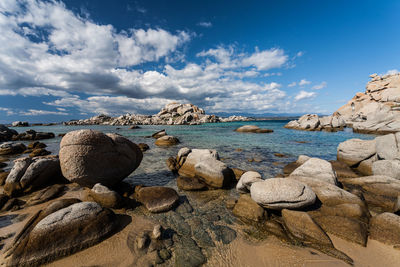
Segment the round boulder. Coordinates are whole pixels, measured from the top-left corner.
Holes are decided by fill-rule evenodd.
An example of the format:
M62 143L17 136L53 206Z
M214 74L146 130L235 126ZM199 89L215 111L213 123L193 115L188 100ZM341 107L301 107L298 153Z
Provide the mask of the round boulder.
M107 187L100 184L100 183L96 183L90 191L90 196L98 203L104 207L111 208L117 208L119 207L121 203L121 199L120 195L116 192L112 190L111 190Z
M142 152L138 146L127 139L121 136L114 134L103 134L102 132L90 130L80 130L67 133L61 141L59 155L62 173L69 181L78 183L83 186L91 187L97 183L100 183L107 186L111 186L121 181L136 169L139 165L143 156Z
M310 205L314 203L316 199L316 195L315 194L310 187L305 184L295 180L283 178L271 178L260 182L256 182L251 185L250 190L251 198L257 203L262 206L266 208L277 210L286 209L293 209L302 208Z
M270 133L274 131L270 129L261 129L260 127L253 125L245 125L240 127L235 130L237 132L255 133Z
M241 177L236 186L237 191L241 193L248 193L251 185L252 184L255 182L259 182L262 181L261 175L257 172L251 171L247 171L249 172L245 172Z

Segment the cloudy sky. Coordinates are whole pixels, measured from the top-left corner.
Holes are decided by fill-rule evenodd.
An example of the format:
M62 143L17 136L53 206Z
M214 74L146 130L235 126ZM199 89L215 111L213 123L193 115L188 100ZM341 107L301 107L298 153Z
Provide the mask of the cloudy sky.
M127 113L154 114L167 103L174 101L194 103L205 109L208 113L247 114L297 114L314 112L324 114L331 113L364 88L370 73L383 74L400 70L400 29L399 25L400 1L174 1L90 0L78 1L0 0L0 123L22 120L34 122L57 121L88 117L101 113L116 115Z

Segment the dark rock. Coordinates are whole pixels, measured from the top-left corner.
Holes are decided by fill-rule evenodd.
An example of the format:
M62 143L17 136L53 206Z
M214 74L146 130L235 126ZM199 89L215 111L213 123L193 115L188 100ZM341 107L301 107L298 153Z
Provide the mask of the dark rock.
M11 198L3 205L2 210L3 211L18 210L20 206L24 204L24 202L16 198Z
M194 177L189 177L179 176L177 179L177 185L180 190L191 191L203 190L207 188L207 187L203 182L198 179Z
M175 158L173 157L169 157L166 161L166 162L168 169L175 173L178 172L179 168L178 164Z
M330 162L332 165L333 170L336 172L338 180L341 181L341 179L350 178L354 178L359 177L348 165L342 162L338 161L330 161Z
M287 158L288 156L284 154L280 153L274 153L274 156L281 158Z
M5 182L9 174L9 172L0 172L0 186L4 185Z
M167 134L164 128L163 130L156 132L150 136L154 137L153 138L157 139L163 136L166 136Z
M47 147L47 145L38 141L34 141L36 142L33 142L29 144L28 144L27 148L30 149L34 149L43 148Z
M5 143L0 145L0 155L9 155L18 154L24 152L26 149L25 145L21 143Z
M190 237L174 235L174 242L176 243L175 254L175 267L191 267L200 266L206 262L206 258L202 253L200 248L196 244Z
M130 129L140 129L141 127L137 125L133 125L128 128Z
M177 193L174 189L166 187L160 187L154 186L156 187L143 187L139 189L136 193L136 199L141 203L151 212L164 212L172 209L179 201L179 197Z
M138 146L142 152L146 151L150 148L147 144L143 143L139 143Z
M18 132L14 130L10 129L4 125L2 124L0 124L0 142L10 141L13 135L18 135Z
M9 198L6 194L0 194L0 211L4 206L4 205L8 202Z
M216 225L212 227L212 231L214 232L217 241L222 241L223 244L228 244L232 242L232 241L236 239L236 232L232 229L229 227L221 225Z
M29 155L30 157L45 156L51 154L51 152L46 150L47 149L41 148L36 148L38 149L34 149Z
M288 176L296 169L300 166L302 165L296 162L291 162L293 163L290 163L283 168L283 170L284 176Z
M48 201L59 196L64 190L66 186L57 184L48 187L40 191L34 196L28 200L27 204L30 205L35 205L43 203Z
M246 171L238 168L231 168L234 173L236 180L238 181L241 177Z

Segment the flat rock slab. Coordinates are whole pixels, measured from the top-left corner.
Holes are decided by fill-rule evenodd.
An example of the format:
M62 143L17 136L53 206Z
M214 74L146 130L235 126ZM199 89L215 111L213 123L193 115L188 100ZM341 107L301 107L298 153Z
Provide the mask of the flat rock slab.
M370 223L370 238L391 245L400 245L400 216L387 212L386 212L373 217L372 216Z

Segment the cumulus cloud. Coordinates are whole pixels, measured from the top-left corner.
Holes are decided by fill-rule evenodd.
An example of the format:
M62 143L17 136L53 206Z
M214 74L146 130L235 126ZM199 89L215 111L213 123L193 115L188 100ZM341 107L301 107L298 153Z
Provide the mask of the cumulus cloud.
M303 86L311 84L311 81L305 80L307 79L302 79L298 84L299 86Z
M68 113L59 111L52 111L44 110L28 109L28 111L23 111L19 113L20 115L29 116L47 115L69 115Z
M251 80L256 77L272 76L264 72L271 69L284 67L288 62L288 56L283 49L274 48L247 53L240 51L234 46L220 46L199 52L197 56L201 62L182 62L175 64L174 59L183 60L184 46L192 39L193 34L187 31L170 32L160 28L117 30L113 25L103 25L90 20L88 16L82 17L67 9L63 2L51 1L21 0L5 0L0 3L0 95L43 96L52 97L44 103L57 108L57 112L38 109L27 110L24 115L67 115L65 108L76 108L82 113L98 113L119 114L123 112L147 113L158 110L170 101L191 102L201 106L210 111L250 111L259 112L280 108L286 95L280 88L280 84L271 81ZM158 65L158 69L141 68L147 62Z
M396 69L391 69L393 70L389 70L384 74L386 75L390 75L400 73L400 71Z
M14 109L8 108L0 107L0 111L6 112L7 116L13 115L16 113L12 110Z
M197 25L203 27L208 28L212 27L212 23L210 22L203 21L198 23L197 24Z
M302 90L295 96L295 101L300 101L300 100L313 98L317 95L316 94L315 92L309 92Z
M319 90L325 88L327 86L327 82L324 81L319 84L312 87L311 89L315 90Z
M288 87L294 87L298 84L295 82L291 82L293 83L288 84Z

